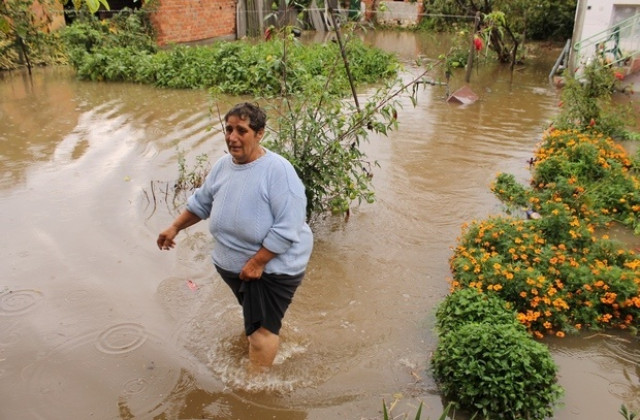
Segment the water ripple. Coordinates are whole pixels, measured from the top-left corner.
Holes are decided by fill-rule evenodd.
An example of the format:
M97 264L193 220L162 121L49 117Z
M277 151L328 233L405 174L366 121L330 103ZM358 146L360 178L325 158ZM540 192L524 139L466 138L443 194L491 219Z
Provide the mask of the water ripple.
M42 299L43 295L40 291L29 289L22 289L24 290L9 291L0 295L0 315L10 316L21 315L29 311Z

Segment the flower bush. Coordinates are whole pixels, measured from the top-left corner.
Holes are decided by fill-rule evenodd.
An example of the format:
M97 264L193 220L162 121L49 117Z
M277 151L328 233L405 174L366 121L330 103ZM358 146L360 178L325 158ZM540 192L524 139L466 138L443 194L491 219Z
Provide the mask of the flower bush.
M511 174L499 174L492 188L493 192L510 207L530 207L539 212L546 203L562 203L567 206L574 217L579 218L592 227L602 227L618 222L630 227L640 234L640 182L637 176L638 161L629 157L623 148L611 138L595 131L581 132L574 130L551 130L546 134L535 154L531 189L527 189L517 183Z
M512 304L521 323L538 338L552 334L559 337L583 329L623 328L636 333L640 314L640 257L622 244L611 240L601 231L615 222L634 228L639 233L640 195L635 170L637 166L612 139L593 131L553 130L546 134L535 155L531 187L527 188L517 183L512 175L500 174L492 187L495 194L511 207L530 208L542 215L539 219L529 220L504 216L473 223L467 227L450 261L453 274L453 289L468 287L495 294Z
M454 276L453 289L468 287L496 295L511 303L521 323L538 338L551 334L560 337L583 328L598 329L612 327L637 329L640 312L640 259L635 253L626 250L619 244L605 238L595 239L585 225L560 206L556 206L557 214L544 215L541 219L528 221L506 217L497 217L474 223L468 227L451 259L451 266Z

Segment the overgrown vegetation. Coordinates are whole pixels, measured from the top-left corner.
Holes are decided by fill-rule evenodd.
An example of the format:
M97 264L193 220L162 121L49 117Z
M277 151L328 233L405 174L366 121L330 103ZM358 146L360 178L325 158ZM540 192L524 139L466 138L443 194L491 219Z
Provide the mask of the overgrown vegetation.
M66 57L57 33L50 33L49 26L52 22L55 11L50 3L44 2L40 13L36 13L33 6L35 0L14 0L0 2L0 70L11 70L25 65L30 72L34 65L66 63Z
M366 97L366 101L361 105L356 101L336 98L329 87L334 77L330 76L326 79L324 88L314 86L302 95L285 95L271 113L276 115L272 132L265 145L283 155L293 164L306 187L308 218L329 213L348 216L352 202L374 202L374 195L371 180L376 162L369 161L360 146L368 139L369 132L386 136L397 127L397 116L400 97L409 96L415 98L414 81L403 85L397 78L387 82ZM334 66L334 72L340 72L345 70Z
M62 64L67 63L67 58L58 32L50 31L55 15L60 17L63 5L72 1L76 9L85 10L89 13L95 13L100 6L110 9L107 0L10 0L0 2L0 70L11 70L25 65L31 73L32 66Z
M527 0L506 0L484 1L460 0L456 1L440 0L424 0L424 8L427 16L420 25L433 30L449 30L459 24L467 22L478 12L485 15L498 11L504 13L511 29L514 33L526 35L529 40L552 40L563 41L572 37L577 0L543 0L534 2Z
M523 186L510 174L499 174L491 189L513 214L523 216L528 209L541 217L526 221L521 217L498 216L466 226L462 237L452 256L453 289L472 288L499 296L511 304L522 324L537 337L553 334L559 337L585 329L623 328L636 334L640 312L640 257L623 244L609 239L605 231L615 224L640 233L640 156L631 157L608 133L621 133L624 124L610 102L613 79L610 68L589 66L581 82L569 81L562 98L569 102L545 134L532 159L532 178L529 186Z
M279 38L264 42L238 41L232 42L222 41L204 46L176 46L170 49L158 50L142 13L129 12L109 21L100 21L91 17L74 24L64 31L63 37L67 44L71 62L80 78L103 81L126 81L151 84L161 87L176 88L213 88L218 93L271 97L278 96L285 92L289 94L326 89L333 95L342 95L349 90L349 82L344 71L335 71L340 64L339 46L333 43L318 44L311 46L295 41L291 34L284 35L292 39L285 51ZM353 79L358 86L393 77L398 73L398 63L393 55L378 49L368 47L355 39L350 42L347 52Z
M554 118L553 127L562 130L596 130L605 135L619 139L640 138L637 134L629 131L627 127L634 125L636 117L631 106L612 105L612 96L618 89L617 85L623 77L616 68L601 60L593 60L583 68L577 77L567 73L563 76L566 84L562 91L559 114Z
M553 408L564 392L556 383L557 369L547 347L533 340L517 320L514 312L505 301L493 295L470 288L459 290L448 296L439 306L436 313L439 342L432 359L432 371L444 397L451 400L456 407L467 411L474 415L481 414L483 418L518 419L544 419L553 414Z
M562 110L544 135L531 160L532 178L529 186L520 185L511 174L499 174L491 189L505 204L510 215L495 216L466 225L450 260L452 292L437 309L437 327L441 337L432 365L435 377L445 395L472 413L479 412L486 418L543 418L552 414L551 409L562 393L555 383L555 369L544 349L530 340L552 335L559 338L585 330L624 329L635 335L640 324L640 256L624 244L610 239L606 231L616 224L640 233L639 156L631 158L611 136L634 138L638 137L625 129L631 120L621 118L621 109L610 102L616 79L614 71L602 63L595 62L581 73L579 80L569 80L563 92ZM519 372L521 362L528 367L515 377L508 377L514 369ZM626 418L636 416L623 406L619 414ZM531 384L535 391L525 391ZM513 402L525 400L517 407ZM535 400L525 399L532 394Z

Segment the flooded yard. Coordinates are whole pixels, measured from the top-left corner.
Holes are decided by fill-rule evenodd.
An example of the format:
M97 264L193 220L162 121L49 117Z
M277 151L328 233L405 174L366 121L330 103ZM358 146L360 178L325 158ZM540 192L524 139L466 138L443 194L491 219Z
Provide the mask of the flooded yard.
M172 253L158 251L155 241L158 233L172 221L177 210L162 191L178 177L178 154L183 151L189 166L203 153L213 162L226 151L218 120L206 92L169 90L130 84L80 82L68 68L36 69L31 78L23 71L0 74L0 211L3 239L0 251L0 418L13 419L310 419L381 419L382 401L397 402L392 413L414 416L420 401L424 402L422 419L438 419L444 404L428 371L430 357L437 343L433 328L435 308L448 293L448 258L464 223L504 211L488 188L498 172L511 172L524 183L529 179L528 159L556 110L559 94L546 79L559 50L542 47L531 51L526 63L510 73L508 68L488 63L474 70L470 85L480 101L467 106L445 103L445 86L426 86L414 109L408 100L398 116L401 127L387 138L374 136L365 147L367 155L380 163L373 178L377 202L354 209L349 220L329 218L313 225L315 244L309 270L285 318L282 333L282 350L272 371L260 379L248 378L244 372L245 345L240 307L208 260L212 244L205 222L186 230ZM586 333L576 337L548 340L566 395L554 418L560 420L615 419L621 403L640 411L640 347L637 339L628 335ZM432 35L378 32L367 35L369 42L396 53L407 62L407 77L416 70L410 63L418 54L433 58L444 51ZM462 70L451 79L452 90L464 85Z

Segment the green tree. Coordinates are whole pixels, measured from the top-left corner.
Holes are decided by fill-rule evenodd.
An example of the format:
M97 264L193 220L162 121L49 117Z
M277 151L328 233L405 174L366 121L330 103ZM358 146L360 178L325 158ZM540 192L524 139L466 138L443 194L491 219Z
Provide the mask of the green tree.
M17 53L19 62L26 64L30 73L32 68L31 50L40 47L43 42L43 34L52 20L52 15L51 4L43 4L42 12L38 15L35 14L33 6L35 0L9 0L0 2L0 31L5 41L3 51L4 56L8 51L13 50Z
M56 6L73 1L76 8L87 7L91 13L95 13L101 6L109 10L108 0L1 0L0 5L0 42L0 51L3 57L13 51L17 56L17 61L26 65L30 74L33 63L32 56L33 51L41 50L52 44L52 39L48 35L50 25L57 10ZM35 3L42 6L36 14L34 7ZM10 63L3 63L2 67L9 67ZM13 60L3 60L9 62Z
M480 13L484 22L481 28L490 48L495 51L500 61L507 62L511 60L516 45L523 42L525 38L539 40L563 40L571 37L573 29L575 11L577 0L546 0L533 2L526 0L498 0L490 1L468 0L424 0L425 11L427 15L434 15L429 19L433 22L427 26L439 28L447 28L453 23L459 22L461 17L466 17L466 21L472 20L476 13ZM502 15L504 20L495 18Z

